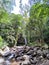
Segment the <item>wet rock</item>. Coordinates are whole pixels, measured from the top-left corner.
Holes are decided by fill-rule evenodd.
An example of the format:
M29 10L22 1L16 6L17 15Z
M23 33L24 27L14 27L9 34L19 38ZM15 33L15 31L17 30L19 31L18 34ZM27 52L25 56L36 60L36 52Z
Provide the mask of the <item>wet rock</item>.
M45 55L49 53L49 50L48 49L44 49L46 50L43 50L43 54L45 54Z
M37 50L37 54L40 55L42 55L42 51L41 50Z
M38 54L35 52L34 51L31 55L33 56L31 57L34 57Z
M43 59L43 56L39 56L38 59L39 60Z
M19 62L13 61L15 62L11 62L11 65L20 65L20 62Z
M49 61L49 54L46 55L46 56Z
M36 64L37 62L37 60L34 60L30 59L30 63L32 64Z
M22 57L18 57L17 56L16 61L24 61L25 59L21 56Z
M42 64L39 65L49 65L49 60L45 60L45 62L44 60Z
M23 58L25 59L22 63L21 61L21 65L30 65L31 64L29 60L29 56L28 55L24 55Z
M6 60L4 63L4 65L11 65L10 61Z
M24 46L24 49L26 53L30 51L32 49L28 46Z
M8 60L10 60L16 56L13 54L11 54L8 58Z
M43 49L43 57L46 58L47 54L49 53L48 49L44 49L46 50Z
M8 55L10 52L10 48L7 46L6 46L1 49L0 50L0 54L3 56L8 56Z
M39 50L41 47L40 46L36 46L32 49L35 51Z
M26 53L28 55L29 55L33 54L33 50L31 50Z
M45 48L38 46L31 47L27 46L15 46L17 47L9 48L10 49L10 53L9 51L7 55L5 53L4 57L2 53L2 55L3 57L1 58L5 60L2 60L7 62L3 62L4 64L1 63L0 65L2 64L3 65L8 65L8 62L10 64L12 60L12 65L40 65L44 65L44 62L46 65L46 61L49 65L49 61L48 63L49 59L49 49L47 48ZM6 56L6 60L5 58ZM13 60L14 58L14 62ZM1 50L0 49L0 51L1 51ZM17 64L17 63L18 63L19 64Z
M5 62L4 58L0 57L0 65L1 65Z

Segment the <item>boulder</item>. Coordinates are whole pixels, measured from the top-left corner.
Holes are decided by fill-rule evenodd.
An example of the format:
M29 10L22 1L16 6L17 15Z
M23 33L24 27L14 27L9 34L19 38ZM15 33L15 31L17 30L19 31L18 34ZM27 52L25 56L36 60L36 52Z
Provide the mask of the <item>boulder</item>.
M8 46L4 46L1 50L0 48L0 54L3 56L7 56L10 52L10 48Z

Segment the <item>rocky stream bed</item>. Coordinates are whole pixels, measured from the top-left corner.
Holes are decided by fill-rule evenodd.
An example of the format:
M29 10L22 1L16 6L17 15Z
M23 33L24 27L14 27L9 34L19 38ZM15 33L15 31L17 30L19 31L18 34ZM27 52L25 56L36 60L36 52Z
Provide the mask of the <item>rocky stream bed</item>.
M33 46L29 47L29 46L17 46L12 48L8 48L8 50L5 48L6 49L6 53L2 53L2 51L4 51L5 52L5 50L3 50L1 51L1 49L0 49L0 65L49 65L49 48L45 48L40 46L34 46L34 47ZM7 51L8 51L8 52Z

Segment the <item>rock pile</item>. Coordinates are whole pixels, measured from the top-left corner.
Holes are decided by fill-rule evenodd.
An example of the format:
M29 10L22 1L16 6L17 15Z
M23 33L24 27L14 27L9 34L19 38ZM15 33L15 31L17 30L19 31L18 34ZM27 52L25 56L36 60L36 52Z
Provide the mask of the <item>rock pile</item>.
M46 48L39 46L33 46L35 47L31 46L33 47L25 46L15 46L17 47L10 48L10 53L9 51L6 55L5 53L5 56L1 56L3 57L5 62L8 60L9 62L10 63L5 65L9 65L49 65L49 49L47 48ZM9 54L8 55L8 53L9 53ZM3 55L4 55L4 54L3 53ZM15 63L16 64L14 64L14 63Z

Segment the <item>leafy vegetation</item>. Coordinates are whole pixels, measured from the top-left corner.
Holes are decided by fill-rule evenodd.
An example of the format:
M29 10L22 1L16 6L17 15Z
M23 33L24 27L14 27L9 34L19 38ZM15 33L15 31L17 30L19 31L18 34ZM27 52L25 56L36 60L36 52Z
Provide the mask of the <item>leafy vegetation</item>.
M36 2L32 5L25 5L23 10L24 12L25 13L16 14L7 12L9 11L5 9L2 5L2 4L6 5L6 3L10 3L12 1L8 2L5 2L7 1L5 0L6 1L2 3L0 3L2 7L0 7L0 47L3 47L1 46L5 44L3 43L7 44L7 42L10 47L16 45L17 44L18 36L20 33L23 34L24 40L25 38L25 43L28 43L28 45L44 45L46 42L49 46L49 5L47 0L46 2L46 0L41 3L41 1L38 1ZM20 4L22 3L21 1ZM21 4L20 7L21 9ZM22 8L21 11L22 13ZM30 2L31 4L31 1ZM29 7L30 6L32 7Z

